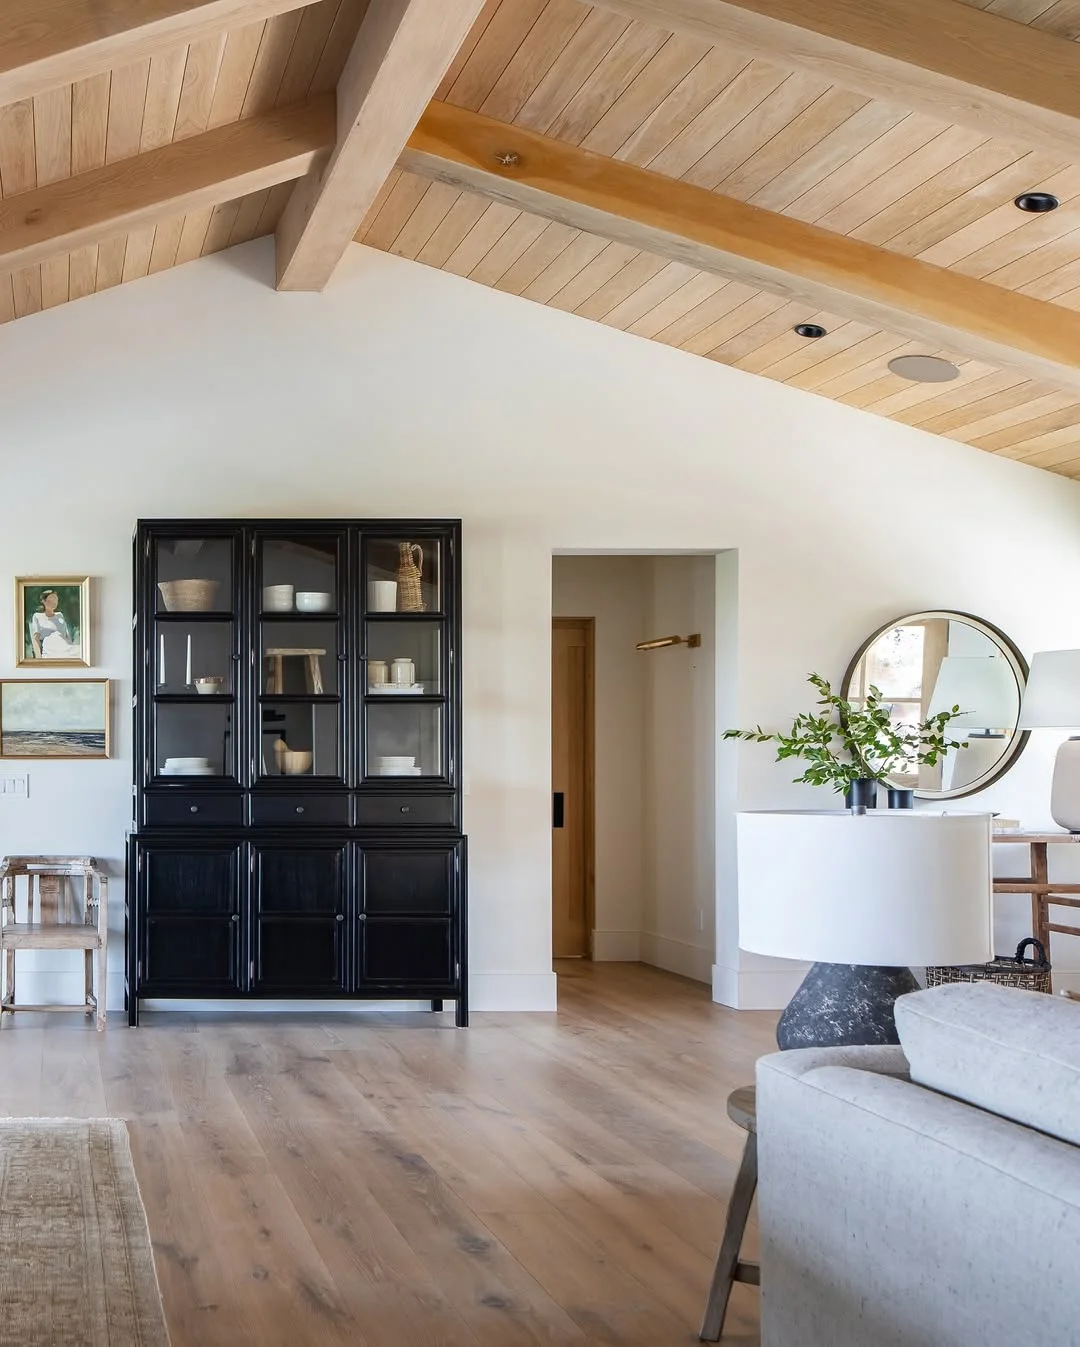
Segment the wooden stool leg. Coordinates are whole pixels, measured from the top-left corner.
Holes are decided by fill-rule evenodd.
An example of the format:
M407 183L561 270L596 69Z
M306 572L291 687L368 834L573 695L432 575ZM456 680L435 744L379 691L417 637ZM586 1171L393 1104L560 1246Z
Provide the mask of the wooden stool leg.
M5 988L4 997L5 1003L14 1006L15 998L15 952L12 948L5 951Z
M106 997L107 975L106 965L107 953L104 941L96 953L97 970L96 989L96 1027L98 1031L104 1030L106 1023Z
M318 655L309 655L307 659L309 680L311 685L310 690L314 695L322 695L324 691L320 662Z
M87 948L84 952L84 1000L88 1014L93 1012L94 1000L93 955L93 951Z
M707 1301L703 1322L699 1336L702 1341L719 1341L733 1283L737 1278L740 1260L739 1255L746 1225L757 1185L757 1139L755 1133L749 1133L729 1204L724 1232Z

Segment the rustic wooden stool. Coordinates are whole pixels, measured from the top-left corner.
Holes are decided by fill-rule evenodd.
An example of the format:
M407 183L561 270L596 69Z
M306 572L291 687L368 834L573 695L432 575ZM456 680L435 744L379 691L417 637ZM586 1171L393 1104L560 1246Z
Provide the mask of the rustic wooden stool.
M326 652L324 648L270 648L265 651L265 657L268 663L266 691L268 695L283 694L285 690L284 660L290 658L301 658L305 659L306 684L308 692L317 695L322 695L324 690L321 667L319 660Z
M746 1225L757 1185L756 1092L754 1086L737 1088L727 1099L727 1112L730 1119L748 1133L740 1166L729 1203L724 1233L715 1268L699 1337L701 1341L719 1341L733 1284L737 1282L760 1286L760 1269L758 1264L741 1260L739 1256Z

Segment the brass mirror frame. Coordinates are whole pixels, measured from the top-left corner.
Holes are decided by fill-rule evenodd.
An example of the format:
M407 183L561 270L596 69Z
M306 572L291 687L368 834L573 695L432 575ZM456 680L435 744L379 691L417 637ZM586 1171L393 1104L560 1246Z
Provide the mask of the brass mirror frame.
M1007 659L1016 678L1021 699L1025 689L1029 671L1028 664L1018 647L1000 628L974 615L958 610L924 610L902 615L880 626L862 643L849 663L841 683L841 696L847 701L858 664L877 640L895 627L919 621L938 620L960 620L975 628L997 644ZM934 801L957 799L979 793L997 782L1015 763L1025 748L1031 732L1015 730L1012 742L993 768L974 781L954 790L914 790L915 798Z

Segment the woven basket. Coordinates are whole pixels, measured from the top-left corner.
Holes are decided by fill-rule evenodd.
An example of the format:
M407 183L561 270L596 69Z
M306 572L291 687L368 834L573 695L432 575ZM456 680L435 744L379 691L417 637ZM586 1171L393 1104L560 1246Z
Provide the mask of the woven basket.
M397 609L401 612L421 612L425 610L422 590L423 558L422 548L417 544L402 542L399 546L399 563L396 576L398 586L397 595Z
M1051 993L1051 967L1042 943L1032 937L1020 942L1014 957L997 957L988 963L962 966L938 966L926 968L926 982L928 987L957 983L992 982L999 985L1039 992ZM1025 950L1030 946L1035 952L1036 958L1025 958Z
M158 586L166 611L173 612L202 611L210 611L214 609L221 583L216 580L194 579L184 579L165 582L159 582Z

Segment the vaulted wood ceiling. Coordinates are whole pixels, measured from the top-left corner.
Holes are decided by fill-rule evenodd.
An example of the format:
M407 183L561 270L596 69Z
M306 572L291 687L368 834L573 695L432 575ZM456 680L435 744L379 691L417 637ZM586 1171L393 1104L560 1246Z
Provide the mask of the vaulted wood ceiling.
M103 18L98 0L9 0L0 39L0 320L11 320L276 230L282 287L321 288L352 235L369 245L1016 459L1080 479L1080 163L1080 59L1080 0L609 0L595 7L571 0L113 0ZM951 384L914 384L888 372L888 360L901 353L945 354L961 371ZM1012 203L1020 191L1053 191L1062 206L1048 215L1024 215ZM793 332L807 321L829 330L814 342Z

